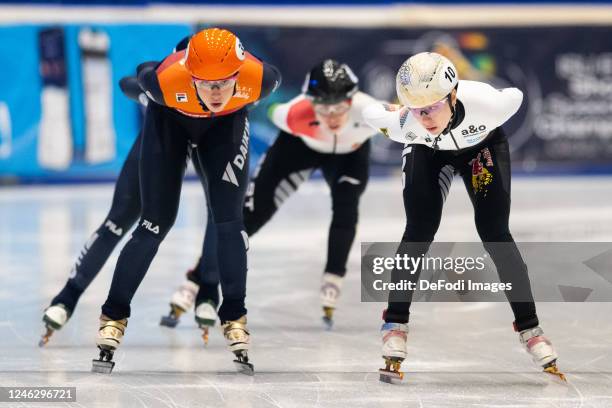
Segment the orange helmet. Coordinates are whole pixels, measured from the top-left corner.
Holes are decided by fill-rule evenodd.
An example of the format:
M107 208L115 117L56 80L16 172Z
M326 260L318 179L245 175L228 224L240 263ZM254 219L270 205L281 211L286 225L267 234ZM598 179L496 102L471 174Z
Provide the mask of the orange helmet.
M185 66L192 76L198 79L207 80L218 80L230 77L238 71L245 61L245 51L238 37L228 30L216 28L212 28L203 30L193 36L189 42L185 59Z

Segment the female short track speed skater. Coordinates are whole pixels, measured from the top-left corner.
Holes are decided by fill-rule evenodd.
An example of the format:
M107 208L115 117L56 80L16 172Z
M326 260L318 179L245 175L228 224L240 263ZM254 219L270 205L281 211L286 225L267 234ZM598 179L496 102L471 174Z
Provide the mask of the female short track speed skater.
M68 321L74 312L81 296L99 272L120 240L132 227L139 217L141 212L141 202L138 172L139 153L143 134L139 133L130 150L116 181L110 210L99 228L94 232L81 250L70 272L69 278L62 289L53 299L43 313L43 319L46 329L38 345L43 346L47 344L54 331L62 328ZM126 96L145 107L148 103L149 99L140 88L136 76L122 78L119 83L121 90ZM184 307L189 308L188 301L194 302L198 287L186 286L181 292L180 303ZM177 44L173 52L185 49L189 39L187 36ZM198 175L202 179L198 161L196 155L191 155L191 159Z
M457 71L449 60L437 53L419 53L406 60L397 73L396 87L401 106L374 105L367 108L364 114L368 123L396 141L406 143L403 155L404 204L406 215L406 226L398 252L415 258L427 252L440 223L443 204L455 173L461 175L474 208L476 228L497 269L501 281L512 283L512 288L520 288L520 295L515 295L515 289L506 293L515 318L514 328L519 334L520 341L536 363L548 372L562 376L556 368L557 354L540 327L531 291L527 268L509 231L510 195L510 162L508 142L501 126L516 113L522 103L523 93L516 88L496 89L482 82L458 80ZM403 377L398 368L405 358L410 304L412 293L408 291L401 296L391 292L381 331L383 344L382 353L387 367L381 370L381 380L389 381ZM406 276L396 269L391 274L392 281L397 282ZM417 280L420 268L410 277Z
M324 314L323 319L327 327L331 328L333 312L336 306L346 271L346 263L356 232L359 202L368 181L370 144L369 139L377 133L363 121L362 110L377 100L358 90L358 79L347 65L328 58L314 66L307 75L300 95L286 103L271 106L269 113L270 119L280 130L278 137L265 154L257 169L248 189L243 214L247 234L251 236L267 223L283 203L319 167L331 191L332 205L332 218L328 236L327 260L322 279L320 295ZM203 256L195 270L199 271L200 287L196 310L196 321L210 320L210 304L214 305L218 298L215 276L216 265L209 251L215 245L209 245L207 233ZM206 325L201 324L202 329L207 330Z
M137 226L119 256L108 296L103 306L96 342L100 350L100 357L93 361L93 371L110 373L113 367L112 357L124 334L130 314L130 303L161 243L174 222L177 212L186 157L190 146L198 158L205 181L208 201L218 238L217 252L223 301L219 309L219 316L228 347L237 357L235 361L242 372L253 374L253 367L248 361L249 338L245 305L248 237L244 231L242 208L247 187L249 126L246 107L271 93L279 85L280 75L276 69L245 51L239 39L230 31L212 27L194 35L185 50L173 53L156 66L140 65L137 74L139 85L151 101L148 105L143 126L139 168L142 203L142 214Z

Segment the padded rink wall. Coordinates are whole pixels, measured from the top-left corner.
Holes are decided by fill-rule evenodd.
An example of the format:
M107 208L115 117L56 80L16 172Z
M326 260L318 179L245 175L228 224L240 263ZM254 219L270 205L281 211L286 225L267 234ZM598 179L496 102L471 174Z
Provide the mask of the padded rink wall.
M567 4L525 5L424 5L390 4L371 6L295 6L253 5L231 6L155 5L148 6L96 7L31 5L27 6L0 5L0 64L3 72L0 89L0 183L109 180L115 177L140 127L142 113L139 107L122 95L116 83L123 76L132 74L138 62L163 59L181 38L204 26L219 25L235 30L249 51L281 68L284 78L282 87L252 112L251 165L277 135L266 117L267 108L274 102L287 101L299 92L305 72L318 61L329 56L349 63L360 79L361 89L383 100L394 100L394 74L406 56L429 49L447 55L456 65L462 79L483 80L499 87L516 86L525 92L524 104L507 126L513 151L514 171L539 174L612 173L612 5L604 4L585 6ZM372 158L374 173L386 174L399 168L401 146L378 136L375 140Z

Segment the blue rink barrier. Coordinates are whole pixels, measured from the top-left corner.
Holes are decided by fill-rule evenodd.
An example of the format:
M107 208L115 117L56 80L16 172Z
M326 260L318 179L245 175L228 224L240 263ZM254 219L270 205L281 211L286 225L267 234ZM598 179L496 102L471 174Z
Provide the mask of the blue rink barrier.
M278 67L284 76L281 88L252 111L251 165L255 166L259 156L276 137L277 131L266 118L269 104L288 100L299 93L306 70L321 59L331 57L348 63L359 77L361 89L382 100L394 101L395 72L406 57L420 51L433 50L446 55L455 62L461 78L488 82L497 87L516 86L526 94L522 107L505 127L510 137L514 170L524 174L612 174L612 53L612 27L515 27L456 29L330 28L230 26L250 51ZM115 178L140 127L142 114L139 107L120 93L117 83L122 76L133 74L138 63L164 58L181 38L194 31L194 27L186 24L96 24L53 26L0 26L0 63L3 69L0 91L0 183L109 180ZM399 169L401 145L376 136L372 151L373 174L387 174Z

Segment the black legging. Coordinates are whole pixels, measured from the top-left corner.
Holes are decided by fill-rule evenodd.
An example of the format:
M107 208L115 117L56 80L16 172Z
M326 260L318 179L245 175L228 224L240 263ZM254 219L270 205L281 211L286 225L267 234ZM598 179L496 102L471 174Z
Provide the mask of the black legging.
M406 216L406 226L398 253L416 257L427 252L440 223L444 200L448 193L453 175L458 172L463 180L474 208L476 227L479 235L495 264L502 282L511 282L518 295L513 297L512 292L508 296L518 331L539 325L531 292L527 268L509 231L510 197L510 184L511 174L508 141L502 129L497 127L484 142L475 147L457 152L435 150L423 145L410 145L405 150L403 173L404 181L403 199ZM408 323L412 292L391 292L385 318L387 322ZM420 268L415 274L409 275L399 270L393 270L391 278L394 283L404 279L417 281L420 273ZM509 243L504 245L494 244L500 242Z
M103 222L90 238L81 250L65 285L57 295L51 300L51 305L62 304L66 306L71 314L75 309L80 297L100 271L116 246L124 235L130 230L141 214L141 204L138 163L142 138L141 132L134 142L123 165L116 182L110 211ZM192 159L196 171L201 175L197 156L193 154Z
M116 183L110 211L103 222L90 238L81 251L71 271L70 276L65 285L55 298L51 301L51 305L62 303L72 312L82 294L97 275L114 249L125 233L129 231L140 215L140 191L138 187L138 158L142 138L140 134L135 141L123 165Z
M326 154L317 152L309 148L300 138L281 131L278 137L262 159L248 190L244 208L244 221L247 234L251 236L267 223L282 204L317 168L321 168L326 181L331 190L332 204L332 221L329 229L327 259L325 271L341 276L345 276L347 259L355 236L358 219L358 209L360 197L367 185L369 172L369 157L370 147L369 140L353 152L345 154ZM216 243L208 241L213 234L208 229L203 252L196 268L199 273L199 280L203 283L198 294L197 302L217 299L218 295L214 279L218 267L213 253Z
M282 204L315 169L320 168L331 191L332 205L332 219L329 231L326 271L342 276L346 273L346 263L355 234L358 220L358 208L360 197L367 185L369 172L369 141L365 143L354 152L343 154L326 154L317 152L310 148L299 138L281 131L279 136L267 152L249 189L245 203L244 216L247 232L251 235L257 232L275 213Z
M221 321L237 319L246 313L244 302L246 287L246 253L247 241L242 218L242 207L248 180L248 156L243 146L248 146L248 119L244 109L230 115L209 119L199 119L187 117L167 108L150 103L146 111L139 165L142 209L142 216L130 239L121 252L116 267L108 297L101 312L114 320L129 317L131 300L143 278L161 243L173 224L177 213L184 170L189 145L193 144L206 180L207 197L217 233L217 253L223 300L219 313Z

